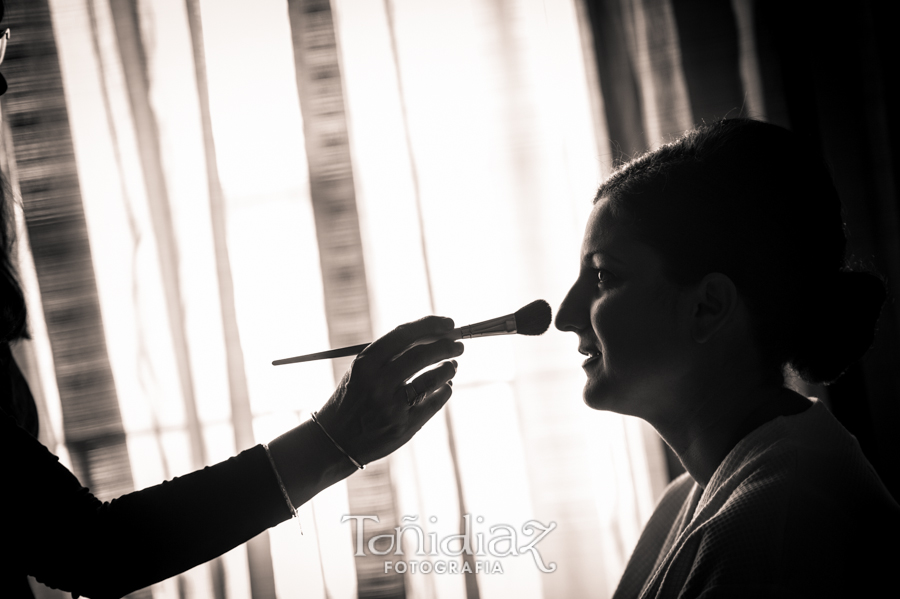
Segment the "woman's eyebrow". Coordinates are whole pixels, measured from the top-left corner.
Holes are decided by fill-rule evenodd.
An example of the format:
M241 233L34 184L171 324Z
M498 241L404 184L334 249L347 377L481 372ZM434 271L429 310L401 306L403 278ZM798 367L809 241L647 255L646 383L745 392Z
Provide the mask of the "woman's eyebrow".
M608 251L600 250L595 250L586 255L584 260L586 264L590 264L592 265L599 261L611 262L615 265L622 266L626 265L625 261Z

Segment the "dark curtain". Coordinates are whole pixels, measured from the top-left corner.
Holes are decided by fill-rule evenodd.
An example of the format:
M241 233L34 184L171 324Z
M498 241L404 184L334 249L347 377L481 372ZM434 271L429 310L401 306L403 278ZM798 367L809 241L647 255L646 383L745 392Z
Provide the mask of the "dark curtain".
M835 5L815 5L811 3L782 3L759 0L755 10L762 71L765 78L767 103L772 106L770 120L815 139L828 161L844 205L850 254L859 265L871 267L886 277L890 296L882 312L875 343L866 356L827 390L833 412L857 438L867 456L896 499L900 497L900 440L895 432L900 424L900 302L900 223L896 185L898 170L898 118L887 108L897 105L897 53L890 50L888 3L865 1Z

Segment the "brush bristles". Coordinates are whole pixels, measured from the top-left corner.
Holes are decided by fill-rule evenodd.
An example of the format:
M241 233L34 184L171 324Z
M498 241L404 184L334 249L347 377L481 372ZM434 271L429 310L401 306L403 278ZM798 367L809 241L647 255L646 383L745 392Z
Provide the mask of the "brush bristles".
M540 335L547 331L552 320L552 312L548 303L544 300L536 300L516 311L515 316L516 323L516 333L524 335Z

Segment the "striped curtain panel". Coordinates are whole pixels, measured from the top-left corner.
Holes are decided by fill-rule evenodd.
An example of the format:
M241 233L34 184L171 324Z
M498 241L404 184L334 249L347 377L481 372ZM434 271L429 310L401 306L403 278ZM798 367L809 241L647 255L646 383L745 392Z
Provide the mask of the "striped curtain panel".
M401 323L432 312L453 317L459 325L511 312L539 297L557 307L577 274L578 252L593 193L616 164L704 120L741 115L782 119L789 109L776 88L753 0L469 0L255 0L8 0L6 24L13 32L4 68L11 89L3 99L2 169L21 198L19 253L34 339L14 349L39 402L43 440L104 500L200 468L286 431L323 405L349 360L271 367L271 360L371 340ZM584 379L574 337L552 330L541 337L501 336L467 343L450 403L405 448L327 490L299 509L300 523L287 522L217 560L135 595L157 599L285 597L459 599L610 598L645 521L678 464L653 430L640 421L587 409L580 398ZM474 556L459 556L461 533L476 542Z

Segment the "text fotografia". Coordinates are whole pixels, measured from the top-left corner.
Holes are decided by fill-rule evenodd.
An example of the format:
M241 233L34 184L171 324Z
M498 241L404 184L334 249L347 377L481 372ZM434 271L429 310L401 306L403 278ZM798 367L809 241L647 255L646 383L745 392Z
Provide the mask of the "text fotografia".
M393 571L399 574L404 574L408 572L412 574L429 574L433 573L440 574L459 574L463 573L490 574L503 574L503 569L500 561L480 560L475 560L473 567L466 561L460 562L453 560L435 560L434 562L426 560L419 561L415 560L401 561L384 561L384 573L387 574ZM555 563L551 563L552 568L551 573L556 567Z
M465 524L464 533L449 535L439 539L436 532L425 533L416 522L419 516L403 516L402 525L394 528L394 533L372 536L366 544L364 537L365 521L380 522L377 515L344 515L341 522L356 521L355 556L378 555L404 556L403 541L409 543L415 540L415 551L409 553L418 556L433 556L456 557L467 555L481 557L504 558L530 554L539 570L545 573L552 573L557 569L556 563L545 564L536 545L557 527L555 521L546 525L534 520L523 523L520 532L510 525L502 524L491 526L488 535L482 532L471 533L471 516L467 514L464 518ZM385 561L384 572L436 574L482 573L487 574L504 573L500 561L488 559L478 559L472 564L455 560L401 560ZM438 519L433 516L429 519L433 524ZM484 519L480 515L476 521L480 524Z

